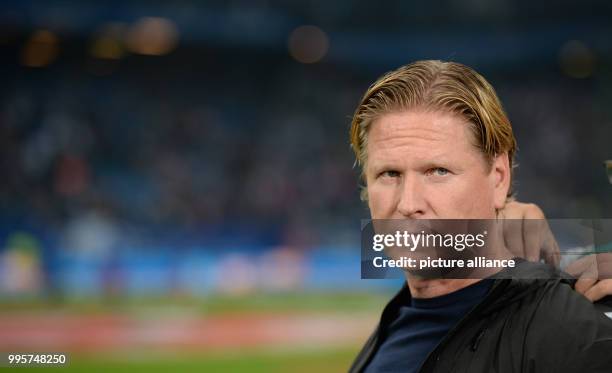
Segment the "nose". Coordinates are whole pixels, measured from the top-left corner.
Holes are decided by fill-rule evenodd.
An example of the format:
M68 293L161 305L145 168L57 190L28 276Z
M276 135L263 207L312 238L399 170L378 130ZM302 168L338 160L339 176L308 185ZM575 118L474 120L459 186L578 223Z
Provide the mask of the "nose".
M396 210L400 218L417 218L422 217L425 213L424 190L422 183L413 175L404 175L400 191L399 199Z

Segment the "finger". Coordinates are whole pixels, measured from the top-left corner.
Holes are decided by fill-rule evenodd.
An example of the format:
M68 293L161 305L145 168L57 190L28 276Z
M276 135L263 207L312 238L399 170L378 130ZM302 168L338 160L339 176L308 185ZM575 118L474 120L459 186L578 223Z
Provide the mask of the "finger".
M522 224L524 208L525 204L516 201L512 201L505 204L503 209L500 212L499 216L502 221L503 234L506 247L511 253L521 258L525 258L525 253L523 249Z
M612 278L612 255L609 253L603 253L599 254L596 254L598 277L601 279L608 279Z
M550 230L543 242L542 251L543 249L545 263L556 267L560 267L560 262L561 256L560 249L556 240Z
M503 208L500 212L500 219L522 219L524 215L524 211L527 204L520 203L515 201L512 201L505 204Z
M542 220L527 219L522 220L523 229L522 232L523 234L524 250L526 254L526 259L530 261L535 262L539 261L541 255L540 254L542 248L541 245L541 240Z
M543 212L537 205L530 203L531 204L526 204L525 208L524 219L534 219L541 220L545 219L545 216Z
M593 267L597 265L595 256L592 254L580 258L572 262L565 268L565 272L576 278L580 277L586 272Z
M541 232L542 236L541 242L543 255L542 256L547 264L559 267L560 261L560 249L558 244L552 231L551 230L547 220L543 218L542 224L543 224Z
M593 286L589 289L588 289L584 295L592 302L599 300L608 295L612 295L612 279L607 279L598 282Z
M513 254L524 259L526 257L523 244L522 234L522 220L514 219L509 220L504 220L502 224L503 224L503 232L504 242L508 250Z
M550 231L545 221L545 216L542 210L536 204L526 204L524 209L523 232L524 249L526 253L526 258L530 261L539 261L541 257L544 257L542 250L544 250L542 246L544 234L546 229Z
M591 278L581 278L576 282L574 287L577 292L582 294L585 295L587 291L593 287L593 286L597 281L597 279Z
M550 248L545 251L545 262L548 264L558 268L560 267L561 257L560 249L555 239L553 238L551 242L548 243L548 247Z

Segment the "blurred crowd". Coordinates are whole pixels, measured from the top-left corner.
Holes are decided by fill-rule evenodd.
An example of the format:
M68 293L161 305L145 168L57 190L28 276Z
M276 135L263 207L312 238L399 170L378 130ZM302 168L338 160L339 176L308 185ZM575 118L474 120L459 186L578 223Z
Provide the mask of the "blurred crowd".
M207 66L207 73L164 74L162 69L133 74L128 72L102 78L63 69L39 73L35 78L8 79L1 102L0 121L3 182L0 186L3 220L64 227L72 222L101 221L150 227L208 229L226 226L282 226L302 240L336 221L366 217L368 213L358 199L358 175L347 139L350 116L368 80L353 81L332 68L304 70L289 63L269 69L259 67L257 72L218 70L219 66ZM593 94L590 82L577 84L560 79L527 77L522 81L494 77L496 86L514 124L520 145L517 187L520 195L544 205L545 211L560 216L584 211L601 216L606 214L596 197L608 194L603 163L612 133L611 113L605 104L606 97ZM579 208L558 205L560 201L581 204ZM307 234L292 226L314 229ZM238 70L245 66L227 61Z
M198 229L222 225L293 225L324 224L336 218L351 216L359 207L356 176L347 139L349 103L356 93L341 87L332 88L333 82L319 76L319 82L287 70L285 74L254 77L247 73L226 75L210 79L198 75L173 77L158 75L153 79L129 75L101 79L94 77L75 77L68 71L59 72L46 84L37 80L13 81L3 98L1 115L2 173L5 178L1 194L4 218L62 227L74 220L97 219L154 227L193 227Z

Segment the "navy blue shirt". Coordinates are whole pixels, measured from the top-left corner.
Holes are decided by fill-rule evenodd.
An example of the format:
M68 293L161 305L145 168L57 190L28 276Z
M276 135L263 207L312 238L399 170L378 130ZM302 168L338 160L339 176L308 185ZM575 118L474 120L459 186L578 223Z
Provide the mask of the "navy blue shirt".
M417 372L428 355L451 329L464 316L475 306L482 301L494 282L486 279L454 292L434 298L412 298L410 304L401 306L397 318L390 324L384 340L372 360L364 371L368 373L381 372Z

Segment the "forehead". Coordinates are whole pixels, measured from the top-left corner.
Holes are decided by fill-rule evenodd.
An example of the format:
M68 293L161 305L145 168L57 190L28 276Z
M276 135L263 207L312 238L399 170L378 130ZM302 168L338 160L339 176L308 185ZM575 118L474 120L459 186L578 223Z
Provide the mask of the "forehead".
M478 156L479 152L474 145L473 137L470 130L468 122L463 118L455 114L437 111L406 111L395 113L385 114L372 123L368 135L367 151L369 160L373 161L380 158L398 157L416 159L429 158L441 156L454 157L471 157Z

